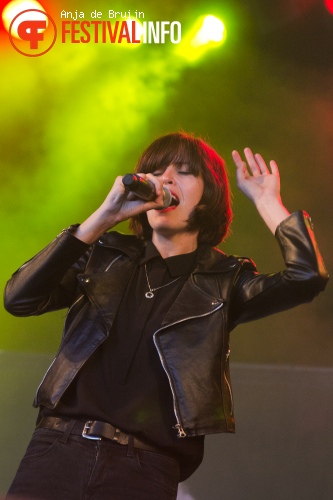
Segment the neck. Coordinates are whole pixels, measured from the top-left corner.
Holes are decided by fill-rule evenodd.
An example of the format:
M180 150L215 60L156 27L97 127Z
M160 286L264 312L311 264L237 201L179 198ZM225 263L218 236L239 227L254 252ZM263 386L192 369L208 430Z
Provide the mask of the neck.
M178 255L189 253L195 251L198 245L197 239L198 233L188 233L176 234L171 237L170 236L166 237L162 235L153 232L152 241L158 250L162 257L162 258L166 258Z

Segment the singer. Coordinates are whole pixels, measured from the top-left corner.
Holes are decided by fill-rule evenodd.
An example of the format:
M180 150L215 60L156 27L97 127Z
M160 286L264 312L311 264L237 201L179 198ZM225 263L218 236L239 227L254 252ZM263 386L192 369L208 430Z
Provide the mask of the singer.
M224 161L211 146L199 139L185 133L173 133L157 139L144 151L135 172L155 186L154 200L146 201L124 187L123 176L118 177L103 203L88 219L63 231L45 248L16 272L6 285L5 304L8 311L17 316L39 315L59 308L68 308L62 343L57 355L38 388L34 404L39 410L36 429L9 491L8 497L56 500L100 499L123 500L175 500L179 482L189 477L202 462L205 434L234 432L233 401L229 374L230 332L239 324L290 308L313 299L325 288L328 276L314 239L312 221L303 210L290 214L281 201L278 165L272 160L268 166L263 158L248 148L244 149L245 161L237 151L232 152L239 188L255 205L259 215L276 238L285 261L285 268L278 273L259 274L252 260L228 255L216 248L228 234L232 216L229 185ZM125 235L112 230L120 221L129 220L133 235ZM163 202L163 187L167 188L178 203L161 209Z

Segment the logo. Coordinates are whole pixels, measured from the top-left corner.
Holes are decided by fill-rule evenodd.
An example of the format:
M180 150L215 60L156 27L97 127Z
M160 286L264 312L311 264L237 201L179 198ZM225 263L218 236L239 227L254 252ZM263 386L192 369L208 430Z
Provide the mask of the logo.
M56 24L49 14L39 9L29 9L21 12L12 19L9 29L9 35L10 41L15 50L21 54L30 57L38 57L48 52L53 46L56 40L57 34Z

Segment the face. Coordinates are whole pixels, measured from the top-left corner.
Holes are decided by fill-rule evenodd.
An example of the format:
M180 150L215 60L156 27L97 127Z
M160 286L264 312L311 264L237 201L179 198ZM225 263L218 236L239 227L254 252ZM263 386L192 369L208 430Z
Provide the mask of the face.
M160 178L163 185L169 189L172 194L180 203L176 206L172 206L162 210L151 210L147 212L148 221L154 232L169 236L179 233L188 233L187 222L194 209L201 199L204 187L204 183L201 176L196 177L190 172L187 164L177 165L170 164L167 168L157 170L152 172L154 176Z

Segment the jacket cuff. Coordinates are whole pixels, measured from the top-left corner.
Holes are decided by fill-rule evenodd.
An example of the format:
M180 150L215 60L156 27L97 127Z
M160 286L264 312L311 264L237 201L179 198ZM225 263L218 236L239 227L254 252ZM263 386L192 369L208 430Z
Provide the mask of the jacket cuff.
M315 280L319 289L323 290L328 280L328 274L322 257L319 250L315 237L313 229L313 224L309 215L304 211L300 211L295 212L281 222L277 228L275 235L281 249L283 257L287 265L294 266L296 262L299 273L306 269L308 274L312 274Z
M68 228L63 229L59 235L58 234L57 238L65 238L72 246L73 244L73 249L75 252L75 248L78 252L82 251L83 252L87 250L91 245L88 244L77 238L74 233L80 225L79 223L78 223L70 225Z
M311 219L308 213L303 210L299 210L294 212L280 223L277 227L275 233L275 238L279 239L282 232L284 232L285 228L297 226L301 226L308 225L313 231L313 224Z

